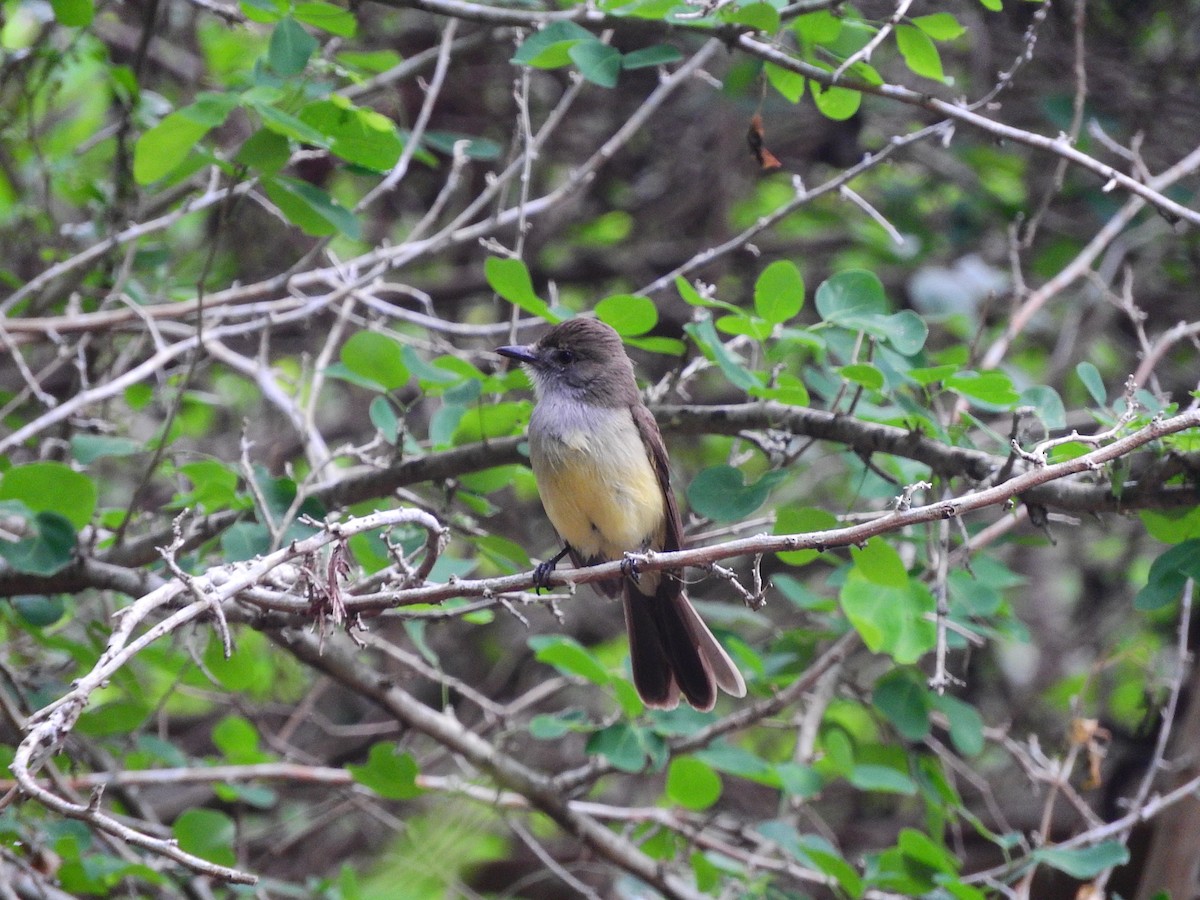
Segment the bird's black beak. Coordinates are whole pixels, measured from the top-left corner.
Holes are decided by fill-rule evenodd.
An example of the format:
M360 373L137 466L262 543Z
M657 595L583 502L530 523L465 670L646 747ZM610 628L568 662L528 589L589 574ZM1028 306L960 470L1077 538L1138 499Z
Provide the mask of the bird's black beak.
M506 357L517 360L522 363L535 364L539 361L539 358L531 346L523 345L515 345L511 346L504 346L497 348L495 352Z

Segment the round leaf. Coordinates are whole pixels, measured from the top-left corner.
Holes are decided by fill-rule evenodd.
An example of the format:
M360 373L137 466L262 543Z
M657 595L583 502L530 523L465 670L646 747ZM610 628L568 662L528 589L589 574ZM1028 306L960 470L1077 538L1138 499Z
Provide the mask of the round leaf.
M632 295L615 295L603 299L597 304L595 310L597 317L611 326L622 336L635 336L644 334L649 331L657 324L658 318L657 308L651 300L645 297Z
M786 473L778 471L768 473L753 484L747 485L741 471L727 465L720 465L703 470L692 480L687 489L688 501L694 511L717 522L735 521L747 517L761 506L766 499L771 489Z
M869 581L878 585L900 588L906 587L909 581L908 572L897 551L885 541L879 538L871 539L863 548L851 547L851 554L856 570Z
M833 275L818 287L815 298L816 307L823 320L835 324L849 323L857 318L874 314L885 314L888 310L888 304L882 283L874 273L866 270L848 270Z
M785 322L797 315L803 306L805 289L803 278L798 268L788 260L777 260L769 265L759 276L755 283L754 296L756 314L767 321L776 324Z
M673 759L668 770L666 785L666 795L674 802L689 810L703 810L711 806L719 799L722 789L721 778L711 767L694 757L681 756Z
M222 812L206 809L194 808L186 811L179 816L172 827L172 831L182 850L219 865L232 866L237 862L233 847L236 831L233 820Z
M905 310L888 317L888 326L886 339L897 352L906 356L911 356L917 353L924 347L928 334L928 327L923 319L916 313L911 310Z
M910 582L906 588L888 587L872 583L854 568L848 575L838 596L843 610L870 650L889 654L899 663L912 664L935 645L936 627L924 617L935 609L934 598L927 588L918 582Z
M404 360L402 345L394 339L377 332L361 331L351 336L343 346L340 353L341 362L354 373L377 384L385 390L394 390L409 382L409 372Z
M896 670L886 675L877 683L873 692L872 701L876 708L880 710L901 736L908 741L921 741L930 731L929 717L932 707L929 689L907 670Z
M25 621L31 625L41 628L50 626L62 618L65 608L62 596L58 595L51 596L39 595L22 595L12 598L11 602L14 608Z
M0 500L19 500L32 512L55 512L77 529L87 525L95 510L97 501L97 487L91 478L59 462L38 462L12 468L5 473L0 481Z

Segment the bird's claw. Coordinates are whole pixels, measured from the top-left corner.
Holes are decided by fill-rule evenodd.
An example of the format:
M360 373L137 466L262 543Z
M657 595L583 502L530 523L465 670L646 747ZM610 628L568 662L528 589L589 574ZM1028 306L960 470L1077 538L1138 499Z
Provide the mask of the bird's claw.
M640 573L637 562L635 559L627 555L621 560L621 573L635 583L640 582Z
M540 593L551 588L548 582L550 574L556 569L557 561L543 561L536 566L533 572L533 583L535 593L540 595Z

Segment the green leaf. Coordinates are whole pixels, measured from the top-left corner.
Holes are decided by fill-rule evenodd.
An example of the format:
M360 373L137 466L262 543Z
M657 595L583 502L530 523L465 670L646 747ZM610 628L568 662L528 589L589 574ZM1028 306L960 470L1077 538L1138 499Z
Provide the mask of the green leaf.
M643 296L629 295L614 295L603 299L594 307L597 317L611 326L622 336L635 336L644 334L649 331L657 324L658 316L657 309L653 301Z
M233 866L237 860L233 845L236 835L235 822L228 816L216 810L193 808L185 811L173 823L172 832L179 845L180 849L219 865Z
M828 530L838 527L838 519L826 510L814 507L800 507L788 506L777 510L774 534L800 534ZM819 556L820 552L814 549L792 551L782 551L776 554L779 560L789 566L796 567L805 565Z
M223 718L212 730L212 739L214 744L230 764L239 765L251 765L266 762L273 759L272 755L261 750L259 732L251 722L242 716L230 715Z
M368 409L368 417L372 424L389 444L395 444L400 433L400 420L392 404L387 397L379 396L373 398Z
M760 343L766 342L772 335L775 329L773 325L760 317L743 314L722 316L715 321L716 328L726 334L747 336Z
M273 71L285 77L298 75L304 71L311 56L318 49L319 43L291 16L279 20L272 32L268 47L268 63Z
M514 258L488 257L485 263L485 276L488 283L498 295L531 314L551 322L556 322L560 320L534 291L530 274L524 262Z
M513 572L524 571L532 567L532 563L526 550L517 542L497 534L488 534L475 538L472 542L484 557L506 572Z
M722 791L722 782L720 776L707 764L693 756L680 756L673 759L668 769L665 792L670 800L686 809L697 811L709 808L718 800Z
M990 11L998 12L1002 10L1002 0L979 0L982 6L983 6Z
M718 522L731 522L746 518L765 502L772 488L788 474L782 470L769 471L752 484L746 484L741 471L726 464L707 468L698 473L688 486L687 493L688 501L694 512Z
M397 340L377 332L361 331L352 335L341 348L340 360L350 371L376 384L384 391L396 390L408 383L410 374L404 360L403 347Z
M632 232L635 219L625 210L611 210L574 227L571 231L584 246L614 246L626 240Z
M772 35L779 30L781 23L779 11L769 3L763 2L756 2L741 6L729 6L725 8L727 12L723 11L721 17L725 21L739 25L743 25L768 35Z
M897 845L904 855L937 872L956 873L961 866L954 854L922 832L912 828L903 828L898 836Z
M530 647L534 650L536 659L553 666L565 674L579 676L592 683L602 686L609 684L613 678L604 665L596 658L594 654L572 638L564 635L542 635L530 637L528 641Z
M858 789L871 792L890 793L911 796L917 793L917 786L910 776L889 766L874 764L856 764L847 776L847 780Z
M955 39L965 34L966 30L951 13L939 12L913 18L911 22L931 38L938 41L946 41Z
M798 268L788 260L777 260L766 267L756 280L754 291L755 310L758 316L773 324L780 324L791 319L799 313L804 303L805 288L803 278Z
M17 595L10 600L14 609L28 624L37 628L47 628L62 619L66 608L62 596L30 595Z
M933 695L933 707L944 714L948 720L951 739L956 748L965 756L976 756L984 749L983 721L978 711L970 704L949 694Z
M906 374L920 385L927 387L942 381L960 370L958 365L949 364L937 366L912 368Z
M824 781L821 777L812 767L792 762L779 763L775 768L775 772L783 792L793 797L803 799L813 797L820 793L824 786Z
M664 65L676 62L683 58L682 52L674 46L659 44L633 51L624 55L621 60L622 68L628 70Z
M233 505L236 499L239 475L233 468L215 459L209 459L181 465L176 470L191 482L193 487L192 491L177 497L176 502L180 505L195 505L208 512Z
M839 595L840 604L847 617L872 652L888 653L900 664L913 664L936 643L935 624L924 617L935 610L935 602L927 587L913 580L904 588L887 587L870 582L856 570L852 569L847 576Z
M768 81L780 95L792 103L796 103L803 97L806 83L805 77L796 72L769 62L764 65L764 71Z
M909 582L909 575L899 554L892 545L881 538L872 538L861 548L852 546L850 550L855 568L864 578L873 583L888 587L905 588Z
M296 3L292 13L298 21L340 37L349 38L355 35L357 22L353 13L336 5L318 0Z
M1020 396L1014 388L1008 375L999 371L994 371L979 373L971 371L964 371L948 378L944 381L945 387L985 406L1007 409L1019 402Z
M233 692L243 692L252 696L261 695L274 684L277 674L273 665L270 647L261 633L246 630L239 632L236 652L226 660L222 642L214 635L205 648L204 660L206 668L226 690Z
M1123 844L1116 841L1106 841L1089 847L1081 848L1044 847L1035 849L1030 855L1031 861L1039 862L1077 879L1090 879L1107 869L1123 865L1130 859L1128 848Z
M1176 602L1188 577L1195 579L1200 572L1200 540L1191 539L1170 548L1154 560L1151 565L1146 586L1139 591L1135 598L1135 610L1150 612Z
M885 380L882 372L874 365L864 363L844 366L837 370L842 379L848 382L859 385L873 391L881 390L884 386Z
M338 62L348 67L375 74L389 70L402 63L403 57L398 53L392 50L379 50L375 51L349 51L337 54L336 58Z
M324 148L328 143L324 134L308 125L296 117L277 108L269 103L256 101L248 91L243 97L245 107L257 113L261 118L264 126L274 132L297 141Z
M627 337L625 341L628 346L647 352L674 357L683 357L687 350L686 344L675 338L652 336L650 337Z
M1095 365L1090 362L1085 361L1079 363L1075 369L1076 374L1084 385L1096 405L1102 408L1107 406L1107 392L1101 374Z
M575 44L585 40L597 40L593 34L578 24L568 21L561 21L552 23L524 40L510 61L515 64L532 66L536 68L551 69L569 65L571 61L569 51Z
M842 31L843 23L841 16L836 16L826 9L821 9L817 11L798 16L793 23L793 27L799 37L805 42L820 44L829 44L837 40Z
M381 742L373 745L369 751L367 763L363 765L348 765L347 769L355 781L387 799L409 799L420 795L424 791L415 783L419 770L414 758L409 753L399 752L393 744Z
M585 712L579 709L570 709L554 714L540 714L533 717L530 721L528 729L530 736L538 740L559 740L568 734L586 729L588 725L588 718Z
M887 318L885 340L899 353L906 356L914 356L924 347L928 334L928 327L923 318L912 310L903 310Z
M305 181L283 176L263 178L263 187L268 196L279 208L289 220L307 234L314 236L327 236L340 233L354 240L361 238L360 222L351 211L342 206L325 191Z
M575 63L586 80L605 88L612 88L617 85L622 65L622 57L619 51L591 36L590 40L581 40L568 49L568 56Z
M812 86L812 95L814 103L821 114L834 121L844 121L850 119L858 111L863 97L859 91L841 86L829 86L813 81ZM821 67L831 71L829 67Z
M297 114L300 120L323 135L331 152L351 163L378 172L388 172L399 159L403 149L403 143L391 119L373 110L358 107L343 97L335 96L308 104Z
M694 286L681 276L677 276L674 283L682 299L691 306L722 309L735 315L745 315L744 310L733 304L718 299L705 296Z
M759 377L748 369L731 353L726 349L717 334L711 319L705 318L699 321L685 324L684 329L706 356L714 361L732 384L744 390L763 387Z
M23 504L10 501L0 504L3 509L12 511L24 519L24 533L18 541L0 540L0 558L5 559L14 571L44 576L48 576L60 571L72 562L76 545L76 531L71 522L59 513L51 511L32 512Z
M929 690L909 669L898 669L884 676L877 683L872 694L872 703L882 713L905 740L914 742L924 739L931 730L929 716L933 706Z
M945 80L939 53L936 46L927 34L919 28L911 25L900 24L894 29L898 47L909 69L918 75L941 82Z
M68 27L85 27L91 24L94 16L94 8L92 0L51 0L51 7L55 17L61 25Z
M416 376L424 390L430 390L436 386L456 385L463 382L463 375L454 372L445 367L428 362L409 345L403 345L403 359L410 373ZM458 402L473 402L480 396L471 388L466 388L467 394L453 398ZM439 358L438 362L445 358Z
M1051 386L1038 385L1027 388L1021 393L1018 401L1019 405L1031 407L1048 430L1063 429L1066 425L1066 415L1064 405L1058 393Z
M786 372L780 372L775 378L775 387L751 387L748 392L751 396L777 401L789 405L803 407L807 407L811 401L806 387L800 379Z
M84 527L91 519L97 504L97 487L92 479L62 463L54 462L39 462L12 467L0 479L0 500L19 500L31 512L55 512L76 529Z
M142 135L137 141L134 148L133 174L136 181L143 185L149 184L169 174L182 164L198 143L210 130L212 126L192 120L180 110L169 115Z
M626 722L618 722L595 733L589 738L586 747L588 753L604 756L612 766L621 771L635 773L643 771L649 763L659 763L664 760L667 750L662 738L653 732L637 727Z
M287 138L277 132L261 128L244 141L234 158L235 163L246 166L262 174L274 174L282 169L290 160L291 151Z
M72 436L70 440L71 455L79 463L86 466L100 458L128 456L142 451L144 447L138 442L128 438L80 433Z
M881 281L874 273L866 270L847 270L831 276L818 287L815 298L816 308L822 319L832 324L843 324L847 327L856 327L856 323L865 316L887 314L888 303Z
M458 445L511 435L517 431L517 426L525 420L529 406L523 401L483 405L476 405L467 409L454 435L454 443Z
M241 0L240 5L245 16L252 21L264 24L271 24L276 22L286 14L288 6L285 0Z
M778 820L760 823L756 829L764 837L776 843L804 865L832 878L849 897L856 898L861 897L864 889L862 879L854 869L826 839L814 834L799 834L791 824Z
M719 740L695 752L695 757L718 771L744 778L761 781L772 773L772 766L760 756L743 747Z
M1139 518L1150 536L1159 541L1169 544L1177 544L1195 537L1200 537L1200 506L1182 509L1143 510L1138 513Z

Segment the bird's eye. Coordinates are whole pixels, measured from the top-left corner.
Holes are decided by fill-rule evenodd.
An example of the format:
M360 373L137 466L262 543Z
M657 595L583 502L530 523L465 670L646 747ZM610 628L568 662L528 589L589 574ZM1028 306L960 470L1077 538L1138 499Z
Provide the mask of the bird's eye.
M553 357L555 362L560 365L567 365L571 363L575 360L575 354L571 349L565 348L560 348L554 351Z

